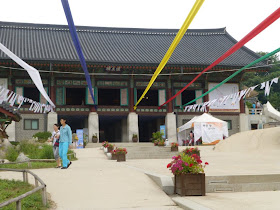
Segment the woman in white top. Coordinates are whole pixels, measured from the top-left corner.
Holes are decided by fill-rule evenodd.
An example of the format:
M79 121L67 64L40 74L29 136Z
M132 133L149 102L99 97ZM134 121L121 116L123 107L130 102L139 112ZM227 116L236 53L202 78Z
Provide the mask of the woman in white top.
M53 130L52 136L50 140L51 141L53 142L53 149L54 157L57 163L56 169L57 168L61 168L61 163L59 155L59 141L60 133L58 124L54 124L53 126L54 132Z

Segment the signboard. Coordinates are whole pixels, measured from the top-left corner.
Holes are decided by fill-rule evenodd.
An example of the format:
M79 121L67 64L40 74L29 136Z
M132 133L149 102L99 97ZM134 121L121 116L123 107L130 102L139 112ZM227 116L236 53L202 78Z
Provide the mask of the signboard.
M166 136L166 126L164 125L160 125L160 132L163 133L163 136L162 136L165 140Z
M238 84L232 84L234 83L230 84L224 84L210 93L209 94L209 101L216 99L222 98L224 96L233 94L239 92L239 88ZM232 98L229 98L225 103L221 104L217 102L210 106L209 111L212 112L240 112L240 102L232 103ZM208 87L209 90L216 86L219 83L210 83L209 82Z
M83 129L77 129L76 132L78 138L77 145L77 149L79 149L83 148Z

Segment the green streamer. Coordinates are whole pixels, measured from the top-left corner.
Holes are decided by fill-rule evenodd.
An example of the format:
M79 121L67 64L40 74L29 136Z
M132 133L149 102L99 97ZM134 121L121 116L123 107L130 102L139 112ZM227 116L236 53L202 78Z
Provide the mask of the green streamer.
M277 49L265 55L249 64L245 66L239 70L234 73L230 76L217 85L200 96L185 104L181 106L181 110L184 106L186 106L194 102L208 94L222 85L227 82L238 74L242 71L258 63L263 60L264 60L280 51L280 48Z

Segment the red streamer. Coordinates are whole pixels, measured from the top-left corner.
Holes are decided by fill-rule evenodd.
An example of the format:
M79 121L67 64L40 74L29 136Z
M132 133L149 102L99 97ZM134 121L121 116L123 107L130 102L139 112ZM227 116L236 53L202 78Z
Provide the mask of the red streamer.
M238 42L224 54L215 61L209 66L205 69L199 74L189 83L182 89L173 96L163 104L162 105L157 108L160 109L161 109L161 107L170 102L174 99L185 90L193 83L204 73L212 68L218 64L226 58L235 52L256 36L274 22L280 17L280 6L278 9L269 16L256 27L242 39Z

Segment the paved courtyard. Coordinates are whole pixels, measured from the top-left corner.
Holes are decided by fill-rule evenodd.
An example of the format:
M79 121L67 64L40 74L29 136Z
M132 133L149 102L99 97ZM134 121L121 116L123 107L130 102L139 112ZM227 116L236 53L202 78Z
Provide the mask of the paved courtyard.
M110 161L105 158L104 152L97 148L91 148L82 150L76 150L77 156L79 160L74 162L68 170L52 169L43 169L33 170L47 185L47 190L51 195L52 199L57 205L57 209L64 209L66 210L77 209L152 209L167 210L180 209L150 178L141 172L130 168L123 164L115 161ZM22 180L22 173L16 173L4 172L0 174L0 178L18 179ZM34 183L31 178L29 183Z

